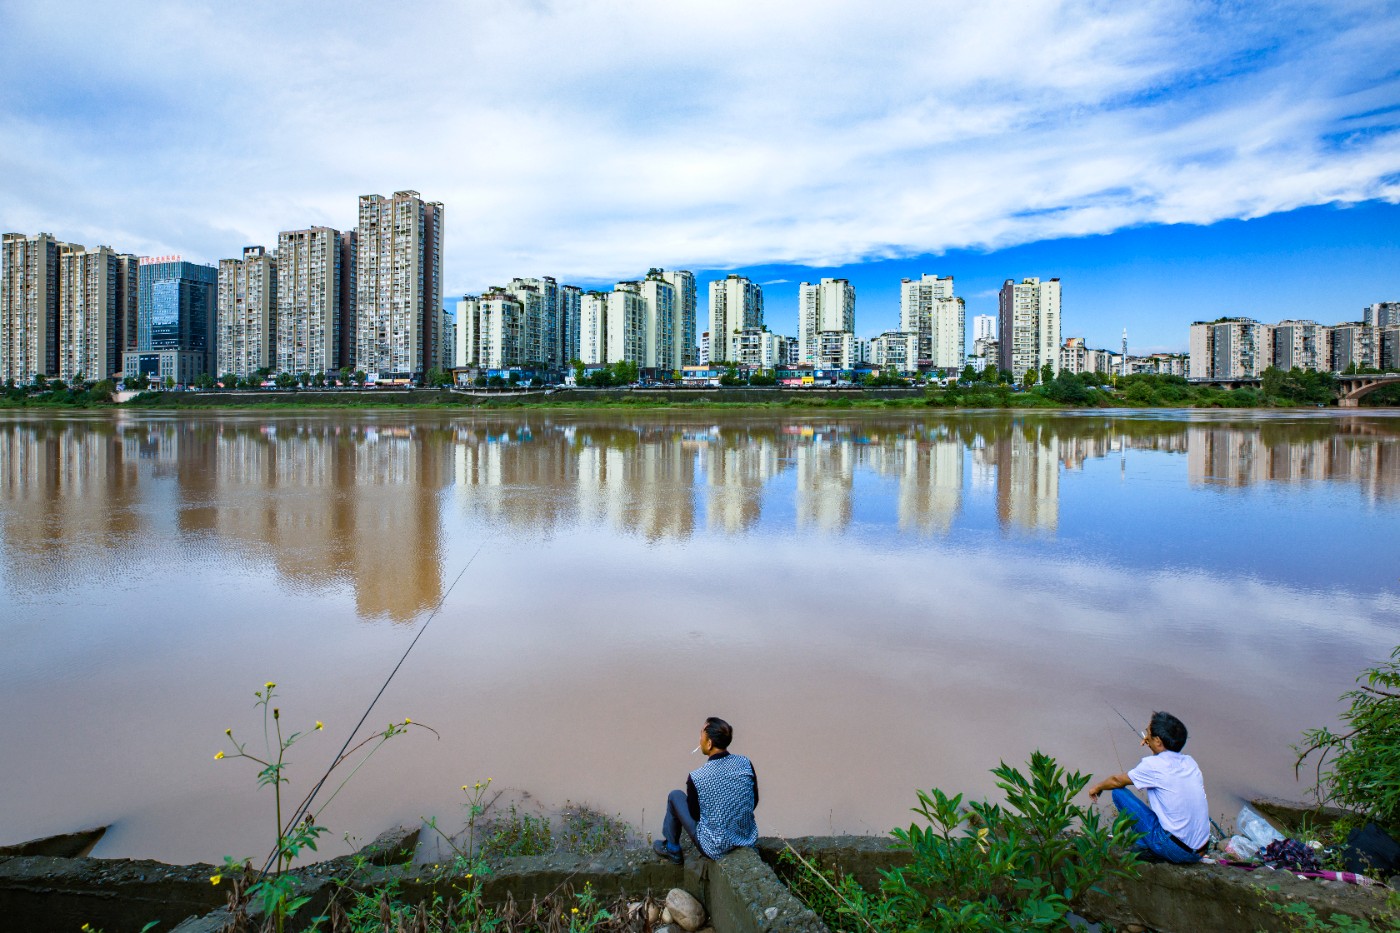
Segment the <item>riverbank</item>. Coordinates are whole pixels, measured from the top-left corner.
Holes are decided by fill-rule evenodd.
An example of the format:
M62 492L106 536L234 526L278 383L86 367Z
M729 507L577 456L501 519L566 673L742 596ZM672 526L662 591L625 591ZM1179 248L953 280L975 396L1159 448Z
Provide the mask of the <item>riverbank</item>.
M710 388L564 388L511 391L428 389L305 389L245 391L235 390L146 392L120 402L106 402L85 393L68 393L66 397L38 396L0 399L0 409L79 410L389 410L417 409L446 410L660 410L799 410L862 409L1028 410L1065 411L1116 408L1143 409L1302 409L1335 408L1336 404L1296 403L1264 395L1253 389L1222 390L1209 387L1188 387L1188 391L1111 392L1095 388L1087 399L1075 402L1058 400L1040 391L1018 391L1004 387L945 389L838 387L797 389L758 387Z

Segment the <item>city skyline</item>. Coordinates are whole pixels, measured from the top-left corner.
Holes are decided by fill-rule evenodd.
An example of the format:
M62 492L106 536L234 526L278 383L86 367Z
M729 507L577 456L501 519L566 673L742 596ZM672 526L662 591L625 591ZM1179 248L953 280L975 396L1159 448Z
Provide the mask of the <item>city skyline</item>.
M58 21L41 9L9 5L0 12L0 50L16 76L0 87L0 227L147 255L178 254L211 265L293 228L352 226L344 205L364 191L424 190L456 211L443 241L443 298L477 293L512 276L550 276L585 288L605 287L655 266L694 270L699 288L733 271L769 288L766 320L775 332L797 334L797 282L845 277L860 295L859 338L897 328L899 279L953 275L972 315L987 313L1004 278L1063 279L1067 330L1108 347L1127 326L1133 351L1185 350L1185 325L1225 314L1346 321L1364 305L1400 295L1400 128L1394 126L1400 22L1383 3L1330 8L1284 3L1223 9L1170 0L1119 8L1027 0L1012 9L887 2L875 14L838 5L677 8L594 3L540 9L472 4L424 10L350 4L337 19L252 2L231 19L207 9L136 8L115 36L96 15ZM937 68L913 37L941 36ZM513 48L524 35L534 51L526 68ZM473 69L438 68L450 56L468 56ZM663 47L638 40L655 34L687 37ZM373 55L397 61L395 69L361 68Z

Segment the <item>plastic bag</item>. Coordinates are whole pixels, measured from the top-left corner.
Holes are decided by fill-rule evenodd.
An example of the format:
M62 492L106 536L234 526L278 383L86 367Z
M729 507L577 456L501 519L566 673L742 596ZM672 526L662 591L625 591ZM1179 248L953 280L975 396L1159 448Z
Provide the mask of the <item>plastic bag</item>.
M1260 849L1244 835L1234 835L1225 842L1223 849L1228 856L1239 861L1254 861Z
M1261 849L1273 842L1283 841L1285 837L1276 830L1272 825L1249 806L1245 805L1241 809L1237 821L1237 830L1253 843L1257 849Z

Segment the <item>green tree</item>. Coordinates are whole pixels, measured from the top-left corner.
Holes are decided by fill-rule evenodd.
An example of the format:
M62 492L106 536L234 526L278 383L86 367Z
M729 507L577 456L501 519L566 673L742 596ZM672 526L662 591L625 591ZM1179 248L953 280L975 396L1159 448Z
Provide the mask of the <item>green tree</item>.
M292 389L296 381L292 374L287 372L281 372L276 376L275 383L276 387L280 389Z
M305 387L309 386L312 380L311 373L304 371L297 375L296 380L301 386Z
M473 380L473 384L478 387L486 387L488 384L488 378L484 375L478 375Z
M96 381L88 390L89 395L96 401L107 402L111 402L115 391L115 386L113 382L107 379Z
M352 378L355 384L362 388L366 384L367 374L363 369L358 369L352 374Z
M199 374L194 383L195 386L203 390L213 389L215 386L215 380L208 372Z
M505 379L498 375L493 375L488 378L487 383L488 387L493 388L502 388L506 387L507 383Z
M233 372L225 372L220 380L221 385L226 389L232 389L237 387L239 383L238 377Z
M740 386L745 384L745 380L741 376L737 367L731 366L720 377L719 382L721 386L730 387Z
M979 378L979 374L972 364L968 363L963 369L959 378L959 382L970 384L977 382Z
M351 386L353 372L349 366L343 366L338 372L338 380L341 386Z
M1047 361L1040 369L1040 384L1047 385L1053 381L1055 375L1053 365Z
M313 385L318 388L322 388L326 386L327 380L326 374L323 372L317 372L313 377Z
M1035 385L1038 381L1038 373L1036 369L1032 368L1028 368L1024 374L1022 380L1022 385L1027 388Z
M173 389L175 385L175 380L173 376L167 375L164 381L164 385L167 390Z

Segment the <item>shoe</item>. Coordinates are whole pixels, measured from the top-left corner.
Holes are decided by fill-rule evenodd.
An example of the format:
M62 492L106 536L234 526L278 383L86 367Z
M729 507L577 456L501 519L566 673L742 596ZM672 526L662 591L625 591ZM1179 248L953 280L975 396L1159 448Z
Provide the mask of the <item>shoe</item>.
M652 844L652 850L656 855L677 865L683 864L684 859L683 850L678 850L672 851L667 845L664 840L655 840Z

